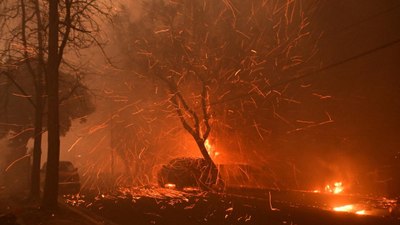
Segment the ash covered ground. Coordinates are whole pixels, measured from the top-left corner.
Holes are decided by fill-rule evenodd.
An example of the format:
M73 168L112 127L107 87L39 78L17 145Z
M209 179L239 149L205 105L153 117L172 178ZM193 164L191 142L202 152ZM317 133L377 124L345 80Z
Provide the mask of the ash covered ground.
M120 188L116 191L102 194L87 193L87 195L72 195L64 196L64 200L67 204L80 209L91 215L101 216L106 221L111 221L117 224L235 224L303 224L307 225L316 224L398 224L400 220L395 202L384 199L369 199L356 196L341 196L308 192L265 190L232 190L228 193L206 192L194 189L183 191L148 186L139 188ZM360 215L353 212L336 212L330 206L332 201L336 201L336 204L356 203L353 207L367 207L369 215Z

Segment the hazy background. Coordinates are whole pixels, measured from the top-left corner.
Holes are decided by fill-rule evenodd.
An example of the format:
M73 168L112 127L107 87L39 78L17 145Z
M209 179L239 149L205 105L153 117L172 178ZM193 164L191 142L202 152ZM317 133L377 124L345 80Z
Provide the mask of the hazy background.
M314 94L305 96L293 94L302 104L294 110L289 107L286 116L295 116L304 120L320 120L328 114L334 122L295 132L296 124L288 124L278 121L264 125L272 130L269 140L260 140L251 147L236 145L238 149L223 149L224 142L229 140L217 140L215 146L221 154L215 161L222 163L247 163L263 165L282 165L275 167L283 177L290 176L284 174L296 171L304 187L311 187L336 180L350 180L360 173L366 173L389 163L400 150L400 120L398 116L400 112L400 44L396 44L308 77L304 82L310 84ZM146 96L155 92L157 87L146 81L131 80L132 72L117 68L119 63L124 60L118 49L118 43L113 42L114 34L110 26L104 26L110 46L105 49L117 67L113 69L101 59L101 53L97 50L87 51L82 57L90 62L91 71L86 77L85 81L93 91L97 108L96 112L88 117L87 123L74 122L70 132L61 141L61 158L75 163L83 174L90 173L106 173L115 170L123 170L121 161L112 146L112 120L125 113L130 114L139 112L142 107L151 109L153 103L150 98L144 98L139 104L132 104L140 96ZM400 38L400 2L396 0L345 0L341 1L323 1L319 10L311 19L313 32L320 33L319 51L314 59L316 66L322 68L375 48ZM153 110L148 118L144 114L140 120L129 122L138 124L151 123L148 129L158 128L157 135L146 148L138 148L142 150L140 160L145 161L147 166L154 165L154 171L148 170L148 174L154 173L162 163L179 156L200 156L193 141L180 127L176 118L163 118L163 114ZM140 16L140 4L136 1L123 1L133 14L129 18L134 21ZM133 139L142 144L141 139L136 129ZM231 141L236 137L226 137ZM44 147L43 162L46 152ZM156 121L151 120L156 117Z

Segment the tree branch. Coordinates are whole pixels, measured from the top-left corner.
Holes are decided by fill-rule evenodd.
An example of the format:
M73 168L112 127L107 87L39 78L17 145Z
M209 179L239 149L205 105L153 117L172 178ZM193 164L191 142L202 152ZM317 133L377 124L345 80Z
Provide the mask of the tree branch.
M22 39L24 50L23 54L25 59L25 62L31 75L35 78L35 73L31 64L30 61L29 55L27 50L28 46L27 47L26 29L26 11L25 4L24 0L21 0L22 17L21 18L21 31Z
M203 121L206 128L206 129L203 135L203 139L206 140L207 140L211 130L211 127L209 122L210 118L209 107L208 101L209 103L208 86L204 80L205 79L201 79L202 87L201 99L201 103L203 115Z
M16 81L9 73L5 71L1 71L1 73L5 75L17 88L24 96L29 96L24 90ZM28 100L35 109L36 107L36 106L32 99L32 97L27 97Z
M76 91L79 88L84 87L81 84L79 79L77 79L74 86L72 88L69 93L59 99L59 103L60 105L65 101L69 99Z
M64 21L63 22L65 25L66 23L66 30L59 48L58 53L58 58L57 62L59 66L60 65L63 55L65 47L66 47L71 29L71 10L72 0L65 0L66 8L66 16Z

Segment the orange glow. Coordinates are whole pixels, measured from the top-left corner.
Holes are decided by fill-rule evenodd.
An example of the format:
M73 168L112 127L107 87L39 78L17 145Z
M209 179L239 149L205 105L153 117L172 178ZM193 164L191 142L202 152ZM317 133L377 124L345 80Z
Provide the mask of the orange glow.
M210 145L208 138L204 143L205 146L210 156L212 155L212 151L213 151L211 144Z
M166 188L172 189L176 188L176 185L171 183L168 183L163 186Z
M355 206L351 204L342 206L334 207L333 210L339 212L344 212L353 213L359 215L365 215L367 214L365 209L360 209L360 207Z
M343 186L342 182L335 182L334 185L333 193L336 194L343 192L344 189Z
M183 190L186 191L190 191L188 192L193 191L198 191L201 189L194 187L184 187Z
M356 212L356 214L361 215L365 215L366 213L366 211L364 210L360 210Z
M328 192L335 194L337 194L342 193L344 189L343 184L342 182L335 182L333 186L330 186L329 184L325 186L325 191Z
M205 146L209 155L211 156L209 157L215 158L221 154L221 153L217 151L216 152L214 148L210 143L208 139L204 142L204 144Z
M336 207L333 208L334 211L343 212L351 212L353 210L354 206L350 204L351 205L347 205Z

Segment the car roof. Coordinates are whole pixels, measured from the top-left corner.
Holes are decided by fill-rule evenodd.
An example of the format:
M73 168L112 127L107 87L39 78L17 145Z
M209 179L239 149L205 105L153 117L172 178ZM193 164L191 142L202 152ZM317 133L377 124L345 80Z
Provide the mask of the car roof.
M74 167L73 163L70 161L59 161L59 168L64 167L70 166ZM42 168L43 169L45 169L47 166L47 162L44 162Z

